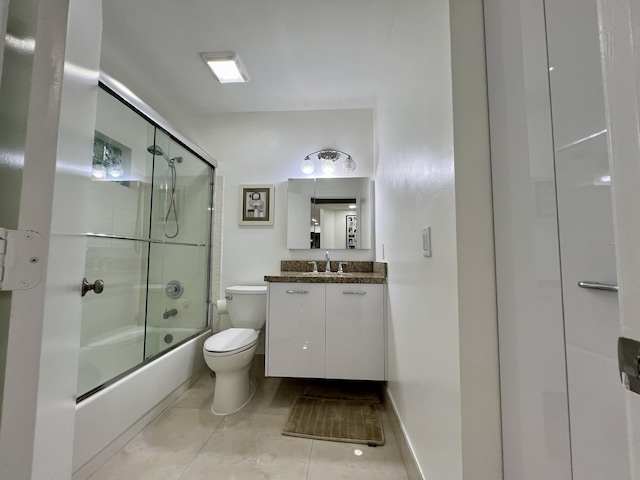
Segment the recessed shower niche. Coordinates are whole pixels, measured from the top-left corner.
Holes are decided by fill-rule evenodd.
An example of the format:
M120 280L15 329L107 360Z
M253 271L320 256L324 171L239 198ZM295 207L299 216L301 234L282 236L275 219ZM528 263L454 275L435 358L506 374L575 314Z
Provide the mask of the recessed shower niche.
M101 83L98 98L91 180L89 184L89 229L87 241L85 276L89 284L101 279L105 285L100 295L90 289L83 298L83 312L77 396L80 401L132 370L153 360L169 350L199 334L208 327L211 213L215 167L194 149L121 98Z

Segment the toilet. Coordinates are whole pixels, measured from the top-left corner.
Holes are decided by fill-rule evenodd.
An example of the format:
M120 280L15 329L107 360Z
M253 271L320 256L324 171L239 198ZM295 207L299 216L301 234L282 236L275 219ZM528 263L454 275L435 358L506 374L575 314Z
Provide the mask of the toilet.
M232 328L217 333L205 341L203 348L204 358L209 368L215 372L216 376L214 395L211 411L217 415L226 415L234 413L241 409L251 400L256 388L255 378L250 377L249 371L257 346L260 329L264 326L266 319L266 286L234 286L225 288L225 297Z

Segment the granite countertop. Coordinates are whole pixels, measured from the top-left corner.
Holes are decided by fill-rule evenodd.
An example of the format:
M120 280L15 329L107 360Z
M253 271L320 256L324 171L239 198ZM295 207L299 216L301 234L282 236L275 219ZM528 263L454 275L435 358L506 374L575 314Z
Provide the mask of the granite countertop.
M346 264L344 273L337 273L336 271L328 272L321 271L316 273L309 271L310 266L307 261L283 261L281 264L281 272L276 275L265 275L263 279L267 282L288 283L346 283L379 284L386 283L386 264L378 262L350 262ZM323 266L318 262L319 270ZM333 271L334 265L332 260L331 265ZM337 270L338 262L336 262L335 269Z
M268 282L289 283L352 283L373 284L386 283L386 278L384 274L369 272L349 272L340 274L335 272L328 273L322 272L317 273L307 272L288 272L284 271L277 275L265 275L264 280Z

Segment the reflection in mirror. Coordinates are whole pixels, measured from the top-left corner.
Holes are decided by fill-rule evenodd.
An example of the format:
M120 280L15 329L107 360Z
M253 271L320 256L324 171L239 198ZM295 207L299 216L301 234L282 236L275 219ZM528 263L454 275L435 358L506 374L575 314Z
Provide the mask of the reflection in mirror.
M358 177L352 178L288 179L288 203L287 248L292 249L308 249L312 248L329 249L370 249L373 218L372 183L369 178Z

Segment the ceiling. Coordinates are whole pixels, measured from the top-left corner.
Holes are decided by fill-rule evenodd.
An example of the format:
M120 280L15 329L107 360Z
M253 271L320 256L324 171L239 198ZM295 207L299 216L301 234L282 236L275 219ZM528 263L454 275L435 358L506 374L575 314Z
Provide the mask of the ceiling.
M148 103L165 105L190 114L208 114L226 112L253 112L374 108L380 68L393 27L399 0L103 0L103 39L101 68L128 86ZM200 57L201 52L235 50L249 73L250 81L245 84L218 84Z

